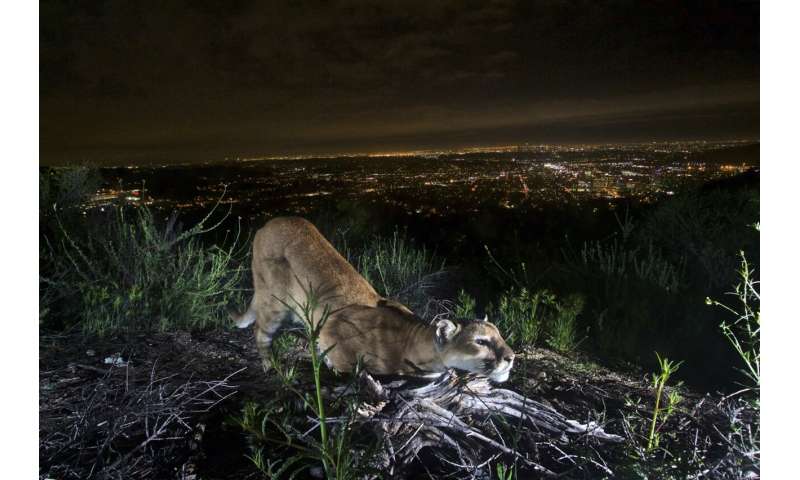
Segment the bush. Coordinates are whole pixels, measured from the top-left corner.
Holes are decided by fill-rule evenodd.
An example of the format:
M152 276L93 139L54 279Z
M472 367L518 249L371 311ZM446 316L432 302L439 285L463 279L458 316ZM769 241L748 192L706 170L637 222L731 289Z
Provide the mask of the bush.
M631 216L626 213L624 217L616 216L618 229L610 238L584 242L580 250L564 249L565 284L572 291L581 292L586 300L586 315L582 317L583 326L591 331L591 347L604 357L617 357L635 361L646 361L653 348L664 350L670 355L676 354L675 350L669 348L668 344L676 344L675 335L689 333L689 328L675 329L675 317L680 318L685 307L678 293L686 291L685 260L679 253L668 257L649 239L642 240Z
M59 298L64 295L55 286L63 275L69 272L55 270L58 257L50 240L60 236L63 229L70 231L80 230L78 225L86 221L81 209L100 185L100 176L97 170L84 167L74 167L72 168L41 168L39 175L39 234L40 238L39 257L39 291L39 319L41 324L53 317L53 311L57 306Z
M98 189L101 179L98 170L85 167L74 167L76 168L42 169L39 176L39 209L40 215L49 216L58 211L62 212L76 210L86 202L91 194Z
M376 237L364 247L360 253L345 252L348 259L380 295L406 303L413 311L420 309L429 301L430 291L444 275L444 261L438 259L436 255L423 248L415 247L405 234L396 230L391 237Z
M743 249L750 258L757 259L759 240L757 233L749 227L759 218L759 199L757 187L744 189L711 188L675 196L660 204L645 218L635 236L638 244L652 244L675 265L684 262L687 268L687 280L697 288L706 292L730 285L732 272L736 271L737 262L736 253Z
M557 300L555 295L544 289L531 294L526 288L509 290L501 296L498 309L494 310L491 305L486 309L490 311L490 319L498 328L509 344L517 348L535 345L542 332L547 333L546 342L549 347L565 354L574 351L580 342L577 337L577 317L582 311L585 299L579 294L568 295L561 301ZM476 300L462 289L452 307L453 315L457 318L471 319L476 317Z
M512 347L521 348L534 345L537 341L545 321L546 309L556 304L554 295L545 290L533 293L524 288L520 289L512 289L501 296L496 312L490 319L498 328Z
M471 319L476 318L476 300L463 290L460 290L454 308L454 316L459 319Z
M176 215L171 216L164 227L160 229L152 213L145 206L134 210L120 207L113 209L103 229L89 227L83 232L70 231L59 222L58 237L50 241L49 256L52 263L51 274L43 280L44 288L39 298L50 298L55 291L58 298L49 302L51 311L57 306L65 325L77 323L87 332L101 334L120 331L169 330L182 328L199 329L221 324L227 317L227 308L233 302L242 300L238 288L243 272L238 231L227 248L216 246L206 247L200 241L201 236L219 226L205 227L213 212L191 229L184 231L178 226Z
M620 230L612 239L603 241L589 241L584 243L578 256L566 251L567 263L583 276L601 276L606 283L621 284L628 280L644 281L667 292L676 292L683 284L684 258L680 258L674 263L665 258L659 249L655 247L651 240L639 245L633 241L632 236L635 226L627 212L623 220L617 217Z
M554 313L548 327L548 335L546 340L549 347L562 353L566 353L573 352L581 341L577 337L577 329L576 320L578 315L582 312L584 304L584 299L581 295L573 294L565 298L563 302L558 303L554 303Z

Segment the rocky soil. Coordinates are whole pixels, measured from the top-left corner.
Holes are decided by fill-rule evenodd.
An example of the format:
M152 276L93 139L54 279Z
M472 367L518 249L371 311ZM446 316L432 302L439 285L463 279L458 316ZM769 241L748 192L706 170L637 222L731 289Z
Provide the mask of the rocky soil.
M249 330L221 330L201 333L178 332L107 338L88 337L78 333L41 336L39 350L40 478L178 478L185 479L262 478L245 455L249 453L244 436L231 420L248 400L269 400L282 385L274 378L264 373ZM660 459L636 450L636 418L650 418L653 394L649 384L649 376L630 367L623 373L606 369L586 358L570 358L541 348L519 353L508 388L550 406L567 417L583 422L596 421L604 423L606 431L626 437L626 442L599 453L618 478L627 478L660 462L714 478L733 478L735 468L757 477L758 471L748 470L745 452L738 452L734 438L727 434L733 414L746 421L758 413L733 399L724 399L717 395L703 395L681 388L682 406L664 428L664 442L671 453L663 453ZM285 353L285 360L303 365L302 348ZM328 374L325 382L336 382L338 377Z

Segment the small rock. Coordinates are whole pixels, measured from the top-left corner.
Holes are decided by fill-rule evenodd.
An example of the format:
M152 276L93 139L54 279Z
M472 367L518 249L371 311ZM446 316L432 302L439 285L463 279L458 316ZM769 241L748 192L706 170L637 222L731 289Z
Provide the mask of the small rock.
M178 332L175 336L174 338L176 343L182 346L188 346L192 343L192 339L191 335L187 332Z
M103 362L105 364L114 366L119 367L127 366L128 362L123 359L119 353L105 358Z
M323 468L318 466L317 466L309 468L309 472L310 476L314 478L324 478L325 476Z
M90 349L86 351L86 355L91 357L96 355L96 352L92 349Z

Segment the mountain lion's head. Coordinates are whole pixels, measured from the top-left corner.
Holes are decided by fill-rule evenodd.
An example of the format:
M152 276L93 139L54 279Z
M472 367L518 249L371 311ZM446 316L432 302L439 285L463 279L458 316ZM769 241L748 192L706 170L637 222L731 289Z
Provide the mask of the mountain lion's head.
M514 361L515 354L503 339L497 327L485 319L461 322L454 322L450 320L439 320L436 325L436 348L443 362L447 367L454 368L484 375L497 382L503 382L507 380Z

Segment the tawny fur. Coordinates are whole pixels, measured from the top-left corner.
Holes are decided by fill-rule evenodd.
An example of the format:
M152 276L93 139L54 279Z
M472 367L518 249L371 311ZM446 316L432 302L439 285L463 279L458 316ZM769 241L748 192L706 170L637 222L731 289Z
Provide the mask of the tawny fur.
M441 372L450 367L485 374L498 381L506 380L515 357L495 326L485 320L456 324L446 319L427 326L402 304L380 297L372 287L335 249L310 222L298 217L279 217L270 221L256 233L253 245L252 265L254 296L247 312L235 319L238 326L244 328L254 323L256 342L263 358L268 358L271 342L286 328L302 328L302 320L295 314L297 302L304 303L310 285L321 300L313 318L319 320L326 305L330 314L320 333L319 348L327 352L327 362L337 371L350 371L359 360L369 372L376 374L424 374Z

